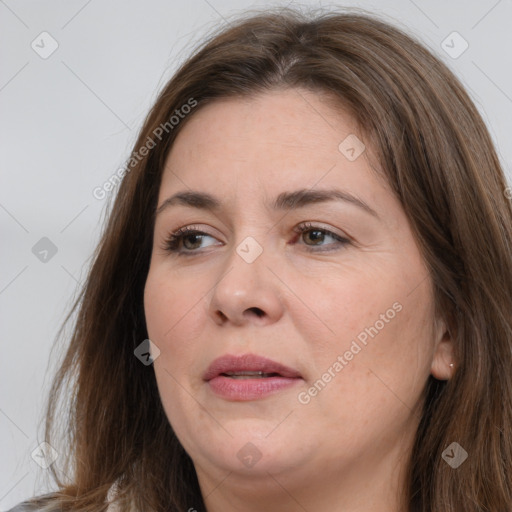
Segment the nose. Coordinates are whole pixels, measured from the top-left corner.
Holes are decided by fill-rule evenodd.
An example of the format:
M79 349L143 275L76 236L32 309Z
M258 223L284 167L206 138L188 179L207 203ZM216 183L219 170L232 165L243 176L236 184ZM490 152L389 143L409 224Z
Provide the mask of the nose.
M211 316L218 325L223 325L229 323L239 326L251 323L260 326L271 324L279 320L283 314L284 308L282 301L283 294L282 285L275 268L269 266L270 260L267 256L265 250L252 262L246 261L234 248L220 274L217 283L214 287L209 306Z

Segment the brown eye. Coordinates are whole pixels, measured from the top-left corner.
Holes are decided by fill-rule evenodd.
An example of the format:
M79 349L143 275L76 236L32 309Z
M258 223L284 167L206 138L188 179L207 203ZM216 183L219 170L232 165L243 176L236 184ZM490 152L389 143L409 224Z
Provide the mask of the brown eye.
M176 253L179 255L192 255L200 252L202 242L205 237L214 238L213 236L189 226L180 229L173 233L171 233L165 241L163 249L171 253Z
M316 229L313 229L305 231L302 233L304 241L310 240L315 245L322 241L323 240L325 236L325 232L322 230Z
M307 224L300 225L294 230L300 234L300 239L304 240L304 244L300 244L310 248L318 247L322 249L315 251L317 252L334 250L342 246L348 245L352 242L347 238L342 237L329 230L307 223ZM335 243L327 243L323 244L324 241L329 238L333 239Z
M193 250L198 248L198 244L199 244L199 248L204 235L202 234L196 233L192 233L190 234L184 235L181 239L184 247L188 250ZM190 244L185 243L188 241L192 241L191 242Z

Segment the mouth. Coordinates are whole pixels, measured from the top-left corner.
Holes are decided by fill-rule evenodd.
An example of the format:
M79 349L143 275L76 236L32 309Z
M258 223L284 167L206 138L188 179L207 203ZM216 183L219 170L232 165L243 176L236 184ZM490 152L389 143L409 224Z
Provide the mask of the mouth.
M278 373L268 373L261 371L241 371L237 372L225 372L220 375L228 377L235 379L243 379L262 378L277 377L282 376Z
M241 356L227 355L221 356L212 362L203 376L203 380L208 381L221 375L230 378L240 379L263 378L277 377L294 378L301 378L300 373L296 370L267 358L253 354L239 355Z
M205 373L203 379L215 394L227 400L238 401L256 400L279 392L302 381L302 376L298 371L282 364L264 357L252 354L246 354L241 356L225 355L214 360Z

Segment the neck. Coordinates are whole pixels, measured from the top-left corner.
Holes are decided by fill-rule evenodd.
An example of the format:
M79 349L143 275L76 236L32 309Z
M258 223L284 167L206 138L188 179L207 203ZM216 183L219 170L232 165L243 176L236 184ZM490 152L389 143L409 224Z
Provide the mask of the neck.
M259 512L263 509L267 512L300 512L316 510L328 510L332 512L360 512L364 511L381 512L403 512L407 510L402 503L403 491L406 482L404 477L407 460L399 455L377 459L373 453L370 460L360 460L344 468L338 461L324 462L320 465L314 464L276 472L261 470L257 471L257 466L242 473L238 473L227 471L212 478L210 474L198 472L198 477L207 512Z

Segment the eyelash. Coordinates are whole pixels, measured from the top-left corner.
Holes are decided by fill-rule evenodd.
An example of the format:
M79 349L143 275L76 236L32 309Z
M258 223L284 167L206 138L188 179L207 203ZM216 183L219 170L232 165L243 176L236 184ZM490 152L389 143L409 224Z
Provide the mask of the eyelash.
M202 251L198 250L187 250L179 249L180 243L185 238L190 235L205 235L214 238L213 236L205 232L198 230L193 226L185 226L170 234L165 240L163 248L166 252L174 253L180 256L192 256ZM309 231L319 231L335 239L342 247L352 243L349 239L342 237L327 229L308 223L304 223L294 228L294 232L300 235ZM314 247L324 247L322 246L306 246L310 252L329 252L337 249L314 249Z

